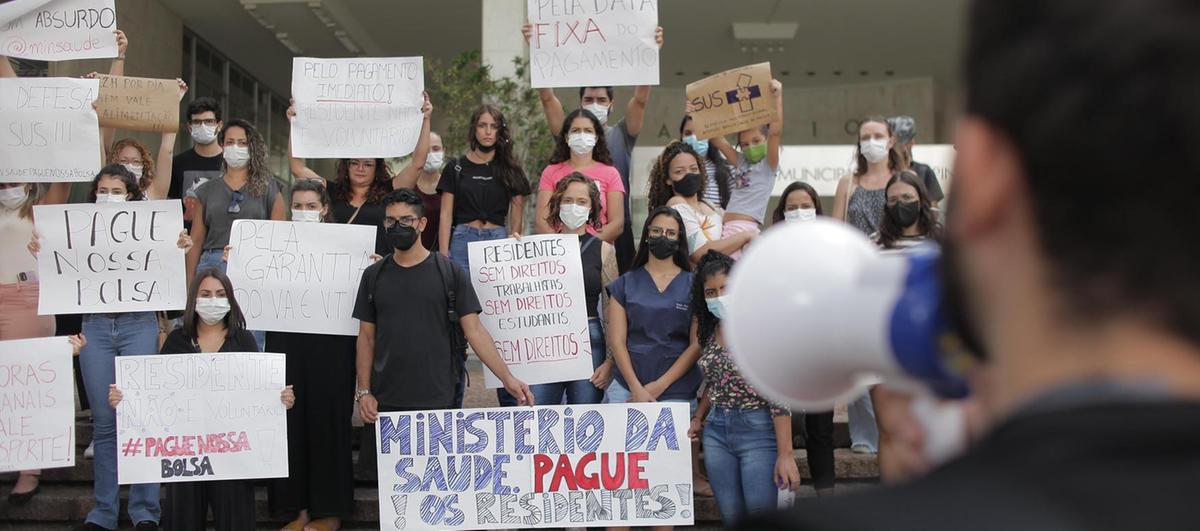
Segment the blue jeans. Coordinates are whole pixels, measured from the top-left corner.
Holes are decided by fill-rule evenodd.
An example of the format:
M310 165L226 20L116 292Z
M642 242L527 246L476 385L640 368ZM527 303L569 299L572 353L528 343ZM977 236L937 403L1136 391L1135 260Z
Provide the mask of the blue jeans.
M115 356L158 354L158 321L153 311L115 314L89 314L82 317L82 329L87 341L80 354L80 367L91 409L94 426L94 489L96 504L85 520L111 530L117 528L119 504L119 488L117 476L117 449L115 412L108 402L109 385L115 383ZM144 521L160 522L159 484L138 484L130 486L128 513L132 523Z
M227 267L227 263L222 258L224 254L224 249L209 249L203 251L198 262L196 270L197 274L211 268L217 269L222 273L226 273ZM256 341L258 350L263 353L265 346L265 331L250 331Z
M848 408L849 428L852 445L865 445L873 452L877 452L879 445L879 434L870 394L866 394L850 403Z
M564 403L564 393L566 404L599 404L603 398L604 392L591 383L587 378L582 380L566 381L532 385L531 388L536 405L556 405ZM599 319L589 319L589 329L592 353L591 354L593 369L598 368L606 359L606 347L603 327Z
M503 227L489 228L477 228L462 224L453 227L449 248L451 260L470 273L468 246L470 242L504 239L508 237L507 229Z
M703 437L704 459L707 473L723 523L727 528L735 524L748 514L774 510L777 505L778 488L773 480L777 454L777 446L773 419L769 409L738 410L714 407L709 413L704 424Z

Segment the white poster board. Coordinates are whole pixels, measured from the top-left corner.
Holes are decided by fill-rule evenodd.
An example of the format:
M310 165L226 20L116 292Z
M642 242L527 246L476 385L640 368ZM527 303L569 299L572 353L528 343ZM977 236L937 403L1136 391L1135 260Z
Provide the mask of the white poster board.
M118 474L118 484L160 483L288 477L288 452L285 408L280 396L285 384L285 355L253 352L249 353L177 354L116 357L116 386L124 395L116 410Z
M655 34L658 23L658 0L636 0L625 2L565 0L528 0L527 9L531 28L530 47L531 87L564 87L658 85L660 81L659 48L655 41Z
M43 338L0 341L0 473L75 466L75 416L72 348L66 336Z
M98 116L92 105L98 94L98 80L66 78L0 78L0 116L4 117L0 137L0 182L40 182L91 181L101 168Z
M490 529L692 525L695 515L691 477L688 404L665 403L550 406L388 413L381 412L376 427L381 529Z
M291 123L291 141L294 156L302 158L389 158L409 155L416 148L423 122L422 112L424 83L422 57L398 58L341 58L335 59L293 58L292 92L297 113Z
M40 205L34 207L35 225L41 239L38 267L40 284L39 315L173 310L184 310L187 297L184 251L177 246L183 227L180 200L161 200L102 204L74 203L62 205Z
M118 57L118 49L114 32L118 28L114 0L55 0L48 2L39 0L29 1L16 0L0 16L0 55L35 60L58 61L81 59Z
M363 270L373 262L376 228L360 225L251 220L235 220L231 227L229 256L227 272L246 320L247 329L254 330L357 336L360 324L352 315Z
M468 272L482 308L480 319L493 338L498 352L515 376L528 384L534 384L587 379L593 374L590 337L578 236L572 235L538 235L512 239L472 242L467 246L472 270ZM504 386L497 377L484 366L485 386L490 389Z

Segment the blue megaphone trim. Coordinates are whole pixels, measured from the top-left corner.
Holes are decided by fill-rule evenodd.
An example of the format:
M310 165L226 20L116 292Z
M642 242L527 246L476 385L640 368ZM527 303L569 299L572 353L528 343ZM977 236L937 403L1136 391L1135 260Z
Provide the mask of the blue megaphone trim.
M970 393L965 379L948 368L945 362L947 357L939 346L945 334L953 333L948 327L948 322L943 313L942 292L939 271L940 252L935 245L927 244L910 250L906 255L909 265L901 294L897 299L891 315L889 338L896 361L909 376L927 385L934 393L943 398L964 398Z

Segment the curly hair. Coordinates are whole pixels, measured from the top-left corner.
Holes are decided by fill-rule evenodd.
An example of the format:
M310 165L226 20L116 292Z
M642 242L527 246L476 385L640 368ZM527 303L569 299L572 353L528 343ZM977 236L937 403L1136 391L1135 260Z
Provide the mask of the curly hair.
M694 278L691 293L691 308L693 316L697 323L697 335L701 345L706 345L713 337L720 320L707 307L704 284L711 277L718 274L729 274L735 262L732 258L717 251L709 250L699 261L694 272Z
M604 126L593 113L585 109L580 108L569 113L564 120L560 131L556 138L555 148L550 160L551 165L569 161L572 153L567 141L568 134L575 119L582 117L590 120L596 135L596 143L592 152L592 159L597 162L612 166L613 162L607 144Z
M119 163L119 153L126 147L132 146L138 153L143 169L142 175L138 182L138 188L144 191L150 186L154 178L154 160L147 146L138 140L131 138L124 138L114 142L109 152L108 163L110 164Z
M371 185L366 194L365 203L376 204L380 202L392 191L392 176L384 159L379 158L375 160L375 173ZM351 161L360 159L339 159L336 165L336 180L330 187L330 197L336 201L351 202L353 192L350 184L349 169Z
M260 197L267 192L269 181L274 178L267 166L268 149L264 138L253 124L243 119L233 119L226 123L219 136L219 141L223 147L228 131L232 128L239 128L244 131L247 139L249 155L247 167L249 175L245 190L252 197ZM222 161L222 172L228 172L228 165Z
M670 198L674 196L674 191L670 183L669 167L671 162L678 156L685 154L693 156L696 160L701 178L701 186L697 196L703 197L707 179L706 169L702 159L691 146L683 142L672 140L657 159L651 169L649 180L648 209L652 210L658 207L666 205Z
M597 230L602 227L600 222L601 200L600 192L595 182L578 172L574 172L560 180L556 185L548 204L548 213L546 221L552 227L558 228L562 225L559 217L562 198L570 184L578 183L588 185L588 193L591 205L588 223Z
M885 192L897 183L906 183L917 190L920 209L917 224L921 234L931 239L938 240L941 236L941 225L932 209L927 190L921 179L916 173L909 170L904 170L893 175L885 187ZM879 234L878 244L885 249L892 248L893 244L901 237L904 227L897 226L885 209L880 213Z

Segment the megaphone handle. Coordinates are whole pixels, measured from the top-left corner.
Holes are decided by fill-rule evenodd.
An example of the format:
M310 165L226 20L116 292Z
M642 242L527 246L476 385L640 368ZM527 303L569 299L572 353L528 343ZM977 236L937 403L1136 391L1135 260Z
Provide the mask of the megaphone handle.
M966 448L968 437L965 411L960 403L955 401L942 401L926 393L919 393L911 401L911 411L914 417L920 424L924 433L923 455L934 465L943 463L962 453Z

